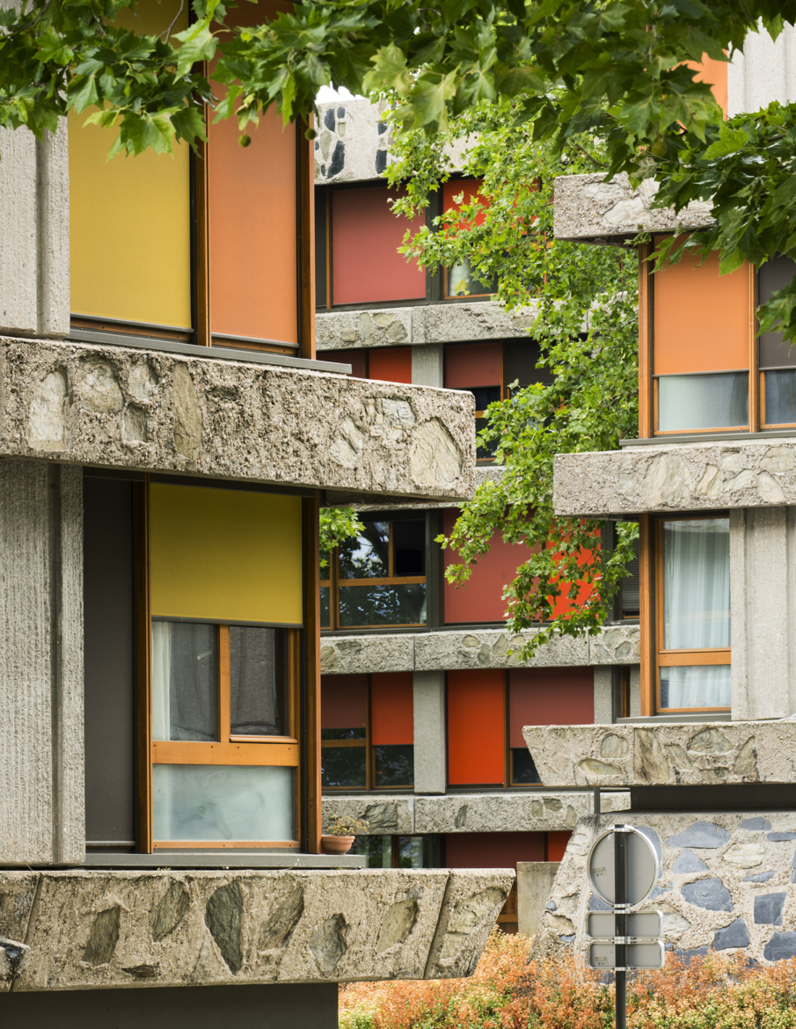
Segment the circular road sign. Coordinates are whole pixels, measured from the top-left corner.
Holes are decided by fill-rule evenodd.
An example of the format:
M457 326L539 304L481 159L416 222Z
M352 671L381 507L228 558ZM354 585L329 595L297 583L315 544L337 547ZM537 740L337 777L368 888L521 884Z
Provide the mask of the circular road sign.
M590 851L587 864L590 883L596 894L606 903L612 906L636 905L645 900L653 890L659 876L659 864L655 849L649 838L633 826L623 825L614 827L597 838ZM617 839L620 835L624 838L625 864L625 896L620 899L617 895L616 868L617 862Z

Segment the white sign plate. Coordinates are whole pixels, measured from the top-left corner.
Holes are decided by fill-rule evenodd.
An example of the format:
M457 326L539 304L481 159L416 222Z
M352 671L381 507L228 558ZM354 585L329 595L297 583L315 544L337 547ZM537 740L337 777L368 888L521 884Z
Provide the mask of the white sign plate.
M631 912L624 916L626 920L626 932L622 935L626 938L657 938L663 935L662 925L663 917L662 912L658 911ZM620 935L616 929L616 912L590 912L588 916L587 931L588 936L594 939L612 940Z
M589 878L593 889L602 900L613 907L617 902L616 885L615 842L620 832L626 841L626 893L623 904L633 906L645 900L652 891L659 876L658 857L652 842L636 828L631 826L618 826L611 829L598 838L592 846L587 863Z
M611 970L652 970L664 968L665 949L663 941L649 941L647 942L637 942L625 945L625 964L620 967L616 962L616 945L608 942L594 942L589 944L588 951L588 966L594 969Z

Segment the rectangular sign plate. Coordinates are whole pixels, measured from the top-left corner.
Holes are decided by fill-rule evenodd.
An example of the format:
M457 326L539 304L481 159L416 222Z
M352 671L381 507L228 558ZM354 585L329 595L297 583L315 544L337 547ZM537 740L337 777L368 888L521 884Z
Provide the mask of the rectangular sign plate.
M616 914L612 911L605 912L592 912L588 913L587 933L590 938L597 939L610 940L621 935L631 938L656 938L663 936L662 923L663 919L661 911L651 911L630 913L626 915L626 932L620 934L616 928Z
M663 968L665 954L663 941L649 941L647 942L637 942L625 945L625 963L619 967L616 962L616 945L608 942L593 942L588 945L588 964L592 969L613 970L651 970Z

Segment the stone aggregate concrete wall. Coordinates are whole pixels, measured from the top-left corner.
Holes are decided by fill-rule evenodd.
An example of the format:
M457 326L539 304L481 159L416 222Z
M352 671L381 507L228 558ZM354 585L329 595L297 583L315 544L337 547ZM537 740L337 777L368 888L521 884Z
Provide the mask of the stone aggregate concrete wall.
M653 842L661 862L661 876L651 896L638 910L662 910L666 948L684 957L715 951L743 951L749 958L765 962L796 957L796 812L767 812L763 815L738 813L634 814L624 818L614 815L581 819L570 841L556 877L536 941L537 955L554 953L564 945L585 954L586 912L607 907L591 892L587 872L587 859L590 847L599 834L618 822L626 821L642 830Z
M334 489L358 495L385 494L466 500L473 492L475 460L474 401L467 393L367 381L307 370L82 343L0 339L0 456L47 458L72 464L201 475L227 479Z
M469 630L442 629L423 633L364 633L360 635L321 636L321 670L324 675L408 671L459 670L485 668L556 667L599 665L637 665L640 659L640 635L638 625L607 627L594 636L577 639L559 636L542 647L528 663L520 662L517 651L533 634L533 630L512 636L499 629Z
M557 515L604 517L656 511L690 511L784 506L796 504L796 439L786 438L630 446L618 451L556 455L554 472L554 504Z
M0 953L4 953L0 990L24 991L285 982L317 982L407 978L450 978L471 975L514 879L513 870L453 871L377 870L294 872L152 871L0 872Z
M671 209L651 207L659 185L652 180L645 180L635 190L631 186L628 178L624 172L608 182L602 173L558 177L555 181L554 208L554 230L556 238L564 240L603 243L620 242L634 237L640 232L669 232L698 229L713 224L710 203L694 201L676 215Z
M637 724L524 727L523 734L542 782L549 787L584 786L710 785L752 783L792 783L796 781L796 720Z
M323 821L325 828L335 816L367 820L368 828L364 835L454 833L562 831L574 828L578 819L593 812L593 794L589 792L560 792L535 790L531 792L499 792L437 796L394 797L376 794L338 797L326 795L323 799ZM630 803L630 792L606 792L601 795L601 805L604 811L626 810Z
M361 311L318 312L316 319L317 347L319 353L339 349L364 348L502 339L527 336L536 318L536 309L532 306L510 314L495 300L467 303L444 303Z

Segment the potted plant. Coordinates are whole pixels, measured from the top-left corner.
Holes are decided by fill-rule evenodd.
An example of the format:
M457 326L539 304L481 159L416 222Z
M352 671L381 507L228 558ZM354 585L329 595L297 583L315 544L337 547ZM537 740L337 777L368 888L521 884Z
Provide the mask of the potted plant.
M321 846L324 853L339 855L348 853L353 845L356 836L365 832L368 827L367 821L336 816L328 822L327 833L321 836Z

